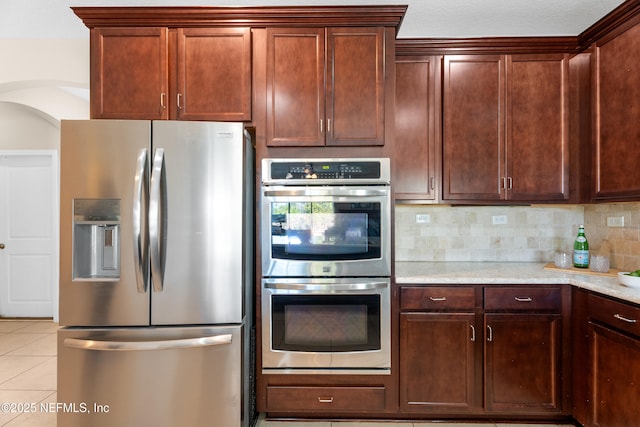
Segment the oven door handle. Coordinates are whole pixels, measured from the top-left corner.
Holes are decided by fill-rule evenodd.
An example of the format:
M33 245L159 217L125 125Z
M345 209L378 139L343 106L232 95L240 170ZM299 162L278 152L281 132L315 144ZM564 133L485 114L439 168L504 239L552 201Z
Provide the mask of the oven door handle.
M292 283L272 282L264 283L265 289L285 290L308 291L321 291L325 293L335 291L368 291L387 288L388 284L387 282L367 282L331 284L321 283L323 284L305 283Z
M265 197L317 196L331 196L362 197L379 197L389 195L389 187L379 188L361 188L333 187L329 188L325 187L305 187L303 188L275 189L273 190L264 189L263 193Z

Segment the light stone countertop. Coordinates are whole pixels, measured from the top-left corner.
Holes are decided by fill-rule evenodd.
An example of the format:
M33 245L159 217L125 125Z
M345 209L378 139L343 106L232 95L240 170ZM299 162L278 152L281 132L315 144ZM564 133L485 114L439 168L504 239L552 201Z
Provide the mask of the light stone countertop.
M633 303L640 304L640 288L627 287L619 283L617 277L584 274L566 273L555 270L544 269L544 263L488 262L396 262L395 267L395 280L397 284L506 284L568 284Z

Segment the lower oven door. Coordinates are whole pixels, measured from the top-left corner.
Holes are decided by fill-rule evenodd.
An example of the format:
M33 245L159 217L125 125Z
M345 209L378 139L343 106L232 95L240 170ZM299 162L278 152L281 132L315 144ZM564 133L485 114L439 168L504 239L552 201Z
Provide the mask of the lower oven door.
M390 278L336 279L287 279L262 279L262 361L263 373L355 373L368 373L389 374L391 365L390 348Z

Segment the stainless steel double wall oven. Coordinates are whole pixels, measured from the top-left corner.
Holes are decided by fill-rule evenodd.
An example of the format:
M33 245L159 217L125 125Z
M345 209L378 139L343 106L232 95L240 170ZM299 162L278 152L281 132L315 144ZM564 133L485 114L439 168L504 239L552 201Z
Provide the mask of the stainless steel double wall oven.
M262 243L262 373L371 373L388 374L390 370L390 309L391 229L390 161L385 158L368 159L264 159L262 165L261 239Z

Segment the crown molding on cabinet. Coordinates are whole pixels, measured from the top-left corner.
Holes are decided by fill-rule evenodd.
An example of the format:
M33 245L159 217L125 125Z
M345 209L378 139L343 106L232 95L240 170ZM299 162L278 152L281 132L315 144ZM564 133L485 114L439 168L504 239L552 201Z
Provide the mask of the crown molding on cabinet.
M640 0L628 0L612 11L582 33L578 37L578 43L581 49L587 49L594 43L600 44L605 43L640 22Z
M396 56L454 54L515 54L538 53L569 53L578 51L577 37L567 36L560 37L500 37L440 39L396 39Z
M145 26L188 27L203 27L240 26L263 27L284 26L288 27L329 26L380 26L395 27L397 32L407 9L407 5L395 5L391 6L300 6L266 7L71 7L74 12L88 28L100 27Z

